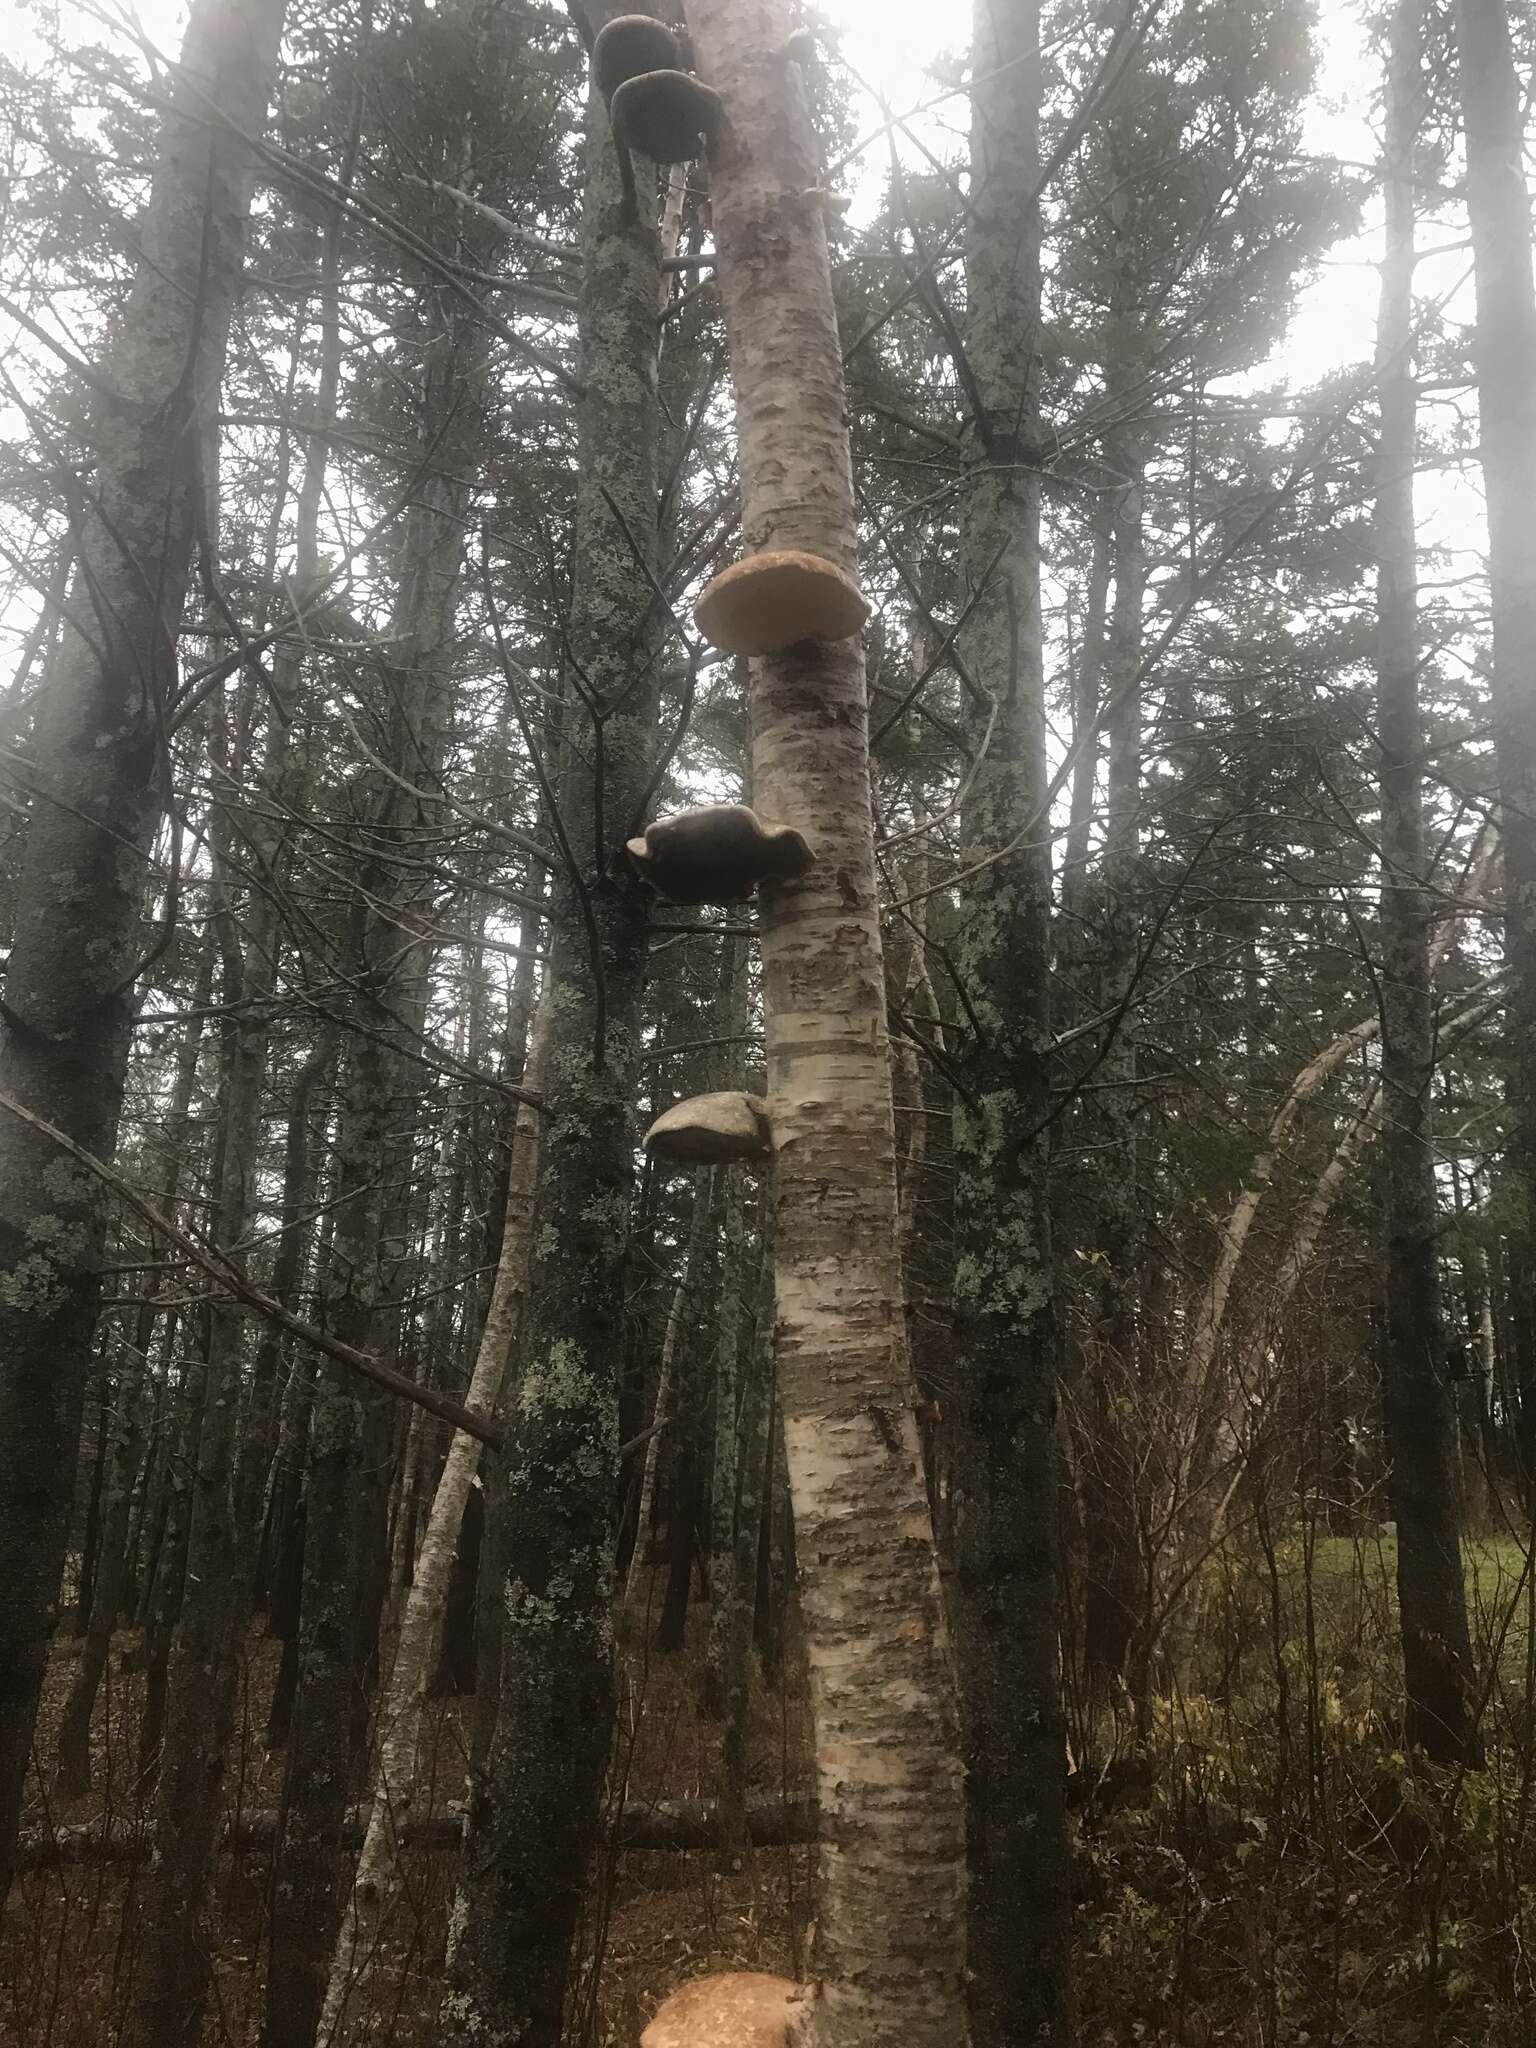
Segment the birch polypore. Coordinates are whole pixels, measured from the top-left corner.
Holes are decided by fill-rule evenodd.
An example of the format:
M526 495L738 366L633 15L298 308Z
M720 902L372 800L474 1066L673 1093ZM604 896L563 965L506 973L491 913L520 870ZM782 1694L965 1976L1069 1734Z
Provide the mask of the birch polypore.
M719 573L706 588L695 607L695 624L707 641L726 652L751 656L776 652L806 638L841 640L860 632L870 610L853 578L832 562L802 550L778 549L757 553Z
M795 2036L824 2048L954 2047L963 2042L963 1831L951 1672L918 1453L896 1260L894 1142L870 808L865 677L859 642L804 639L753 664L750 690L754 804L769 824L795 824L817 850L817 865L798 882L765 885L760 894L769 1106L775 1159L776 1341L811 1673L822 1828L816 1971L825 1991L794 2015ZM800 68L785 61L791 10L780 0L693 0L687 11L699 71L721 94L725 117L711 157L712 212L734 376L745 548L806 551L855 579L856 545L841 356L830 283L816 142Z
M677 1164L700 1165L757 1162L767 1158L769 1151L769 1107L762 1098L739 1091L723 1091L686 1099L656 1119L645 1134L645 1149L655 1156Z
M641 876L676 904L730 904L745 900L763 880L795 880L813 864L814 856L803 835L790 826L767 831L750 807L738 803L702 806L650 824L643 835L626 842L630 859Z
M787 2039L786 2028L789 2009L798 1987L790 1980L763 1973L735 1972L703 1977L683 1987L665 2001L641 2036L641 2048L781 2048Z

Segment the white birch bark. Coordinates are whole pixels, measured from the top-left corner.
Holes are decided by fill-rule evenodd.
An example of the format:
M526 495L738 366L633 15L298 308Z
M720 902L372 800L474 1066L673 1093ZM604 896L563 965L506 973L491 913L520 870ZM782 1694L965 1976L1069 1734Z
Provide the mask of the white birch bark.
M401 1832L415 1806L418 1744L427 1689L435 1663L446 1598L464 1511L480 1462L481 1442L460 1429L454 1434L433 1499L404 1610L394 1664L379 1711L376 1772L367 1808L364 1840L334 1951L318 2035L321 2048L338 2039L350 1987L369 1960L390 1900L390 1876L399 1853ZM488 1415L494 1411L517 1333L528 1277L541 1113L524 1101L517 1111L509 1161L503 1232L493 1290L466 1398L467 1407ZM524 1070L524 1087L535 1095L541 1089L551 1004L541 1000Z
M1255 1222L1301 1108L1352 1054L1380 1036L1380 1017L1374 1014L1337 1036L1302 1068L1267 1130L1264 1143L1245 1176L1243 1187L1223 1226L1218 1256L1198 1305L1185 1366L1185 1384L1198 1414L1206 1389L1236 1274ZM1492 830L1484 832L1456 906L1451 906L1430 942L1430 969L1437 972L1455 933L1459 905L1476 908L1499 860L1499 837Z
M869 785L865 677L860 644L807 641L752 663L753 803L766 823L800 829L817 855L808 877L761 890L768 1087L775 1159L776 1341L811 1673L821 1829L815 1969L820 1995L797 2006L796 2036L821 2048L959 2048L966 2035L963 1987L963 1817L951 1665L921 1474L896 1256L895 1152ZM792 24L788 0L692 0L687 10L700 75L723 96L725 123L711 159L712 212L735 384L744 549L805 548L854 573L856 546L844 387L825 236L819 158L801 66L785 57Z

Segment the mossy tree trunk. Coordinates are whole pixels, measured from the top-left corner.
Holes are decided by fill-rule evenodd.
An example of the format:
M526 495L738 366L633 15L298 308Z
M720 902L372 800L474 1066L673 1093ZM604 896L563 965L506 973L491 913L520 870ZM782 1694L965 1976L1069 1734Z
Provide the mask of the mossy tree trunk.
M827 2048L893 2043L953 2048L964 2040L962 1807L951 1664L920 1466L897 1258L895 1149L870 799L866 689L861 646L808 641L752 664L753 803L766 823L801 830L817 858L804 881L761 890L768 1092L773 1136L777 1351L815 1716L821 1843L815 1970L821 1994L800 2009L805 2038ZM686 9L701 75L723 98L726 123L711 160L712 212L736 397L744 549L805 548L854 574L856 543L844 387L822 209L821 166L803 73L786 55L792 9L780 0L695 0Z
M582 687L567 694L571 744L561 792L561 825L577 871L557 873L551 916L544 1140L528 1330L495 1506L494 1548L504 1560L498 1717L484 1768L473 1784L462 1880L452 1913L437 2041L469 2048L553 2048L560 2036L569 1955L598 1837L614 1709L612 1614L620 1473L619 1389L624 1351L624 1264L634 1164L629 1114L637 1089L640 1006L648 948L649 912L623 865L622 846L650 780L655 748L657 612L652 592L658 513L657 315L663 276L654 179L640 177L638 219L623 220L618 161L601 97L589 89L585 145L576 537L569 643ZM622 8L601 4L584 8L593 32Z
M209 453L244 242L255 156L239 137L262 130L284 10L282 0L201 0L193 8L162 128L152 190L136 235L144 250L121 322L104 355L92 426L97 466L77 505L75 577L32 753L33 805L5 980L0 1090L103 1159L113 1154L128 1054L133 984L150 942L142 926L147 857L163 798L167 720L179 680L177 641L195 549L212 510ZM41 1676L62 1563L80 1422L81 1394L97 1304L102 1218L97 1186L35 1131L0 1113L0 1894L8 1880Z
M1065 2042L1070 2016L1070 1897L1065 1805L1065 1733L1058 1674L1057 1333L1048 1210L1050 837L1046 803L1044 674L1040 601L1038 137L1040 74L1038 0L975 0L966 344L977 400L969 426L971 471L962 539L974 605L965 658L991 700L992 740L963 812L959 960L971 1021L954 1130L956 1269L955 1588L968 1792L971 2024L977 2048Z

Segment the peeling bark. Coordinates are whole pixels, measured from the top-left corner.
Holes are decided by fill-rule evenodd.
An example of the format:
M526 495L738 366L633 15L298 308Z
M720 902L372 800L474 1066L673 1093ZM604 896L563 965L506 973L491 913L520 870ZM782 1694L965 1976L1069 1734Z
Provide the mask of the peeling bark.
M766 823L802 831L817 858L805 879L761 890L768 1086L775 1169L776 1348L805 1612L823 1829L815 1967L823 1995L802 2007L803 2038L823 2048L860 2048L902 2040L913 2048L953 2048L964 2040L962 1816L951 1667L920 1465L897 1265L895 1148L871 820L864 664L858 641L805 642L752 663L753 804ZM802 548L854 574L856 547L843 377L823 222L819 155L800 66L785 59L792 14L783 0L693 0L686 10L701 74L723 97L725 122L711 159L712 212L735 388L745 550Z

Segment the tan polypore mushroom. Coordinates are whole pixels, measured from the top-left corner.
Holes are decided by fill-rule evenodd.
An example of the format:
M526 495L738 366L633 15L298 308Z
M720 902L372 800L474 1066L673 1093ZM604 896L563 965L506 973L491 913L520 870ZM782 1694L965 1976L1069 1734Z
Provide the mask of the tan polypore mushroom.
M868 606L854 581L831 561L801 550L769 550L746 557L714 577L698 600L694 616L698 630L713 646L732 654L761 655L775 652L810 637L839 641L859 632L868 615Z
M645 1134L644 1146L651 1155L675 1164L700 1165L761 1162L770 1152L767 1103L761 1098L741 1091L724 1091L685 1099L656 1119Z
M799 1988L789 1979L764 1973L732 1972L703 1977L683 1987L665 2001L641 2036L641 2048L785 2048L790 2003Z
M618 87L635 76L651 71L680 68L678 36L667 23L641 13L616 16L598 33L592 52L592 68L605 104L610 103Z
M803 835L791 827L765 828L753 810L741 804L717 804L698 807L652 823L642 836L628 840L626 849L639 874L670 900L679 904L732 904L748 898L760 882L797 880L814 864L814 856Z

